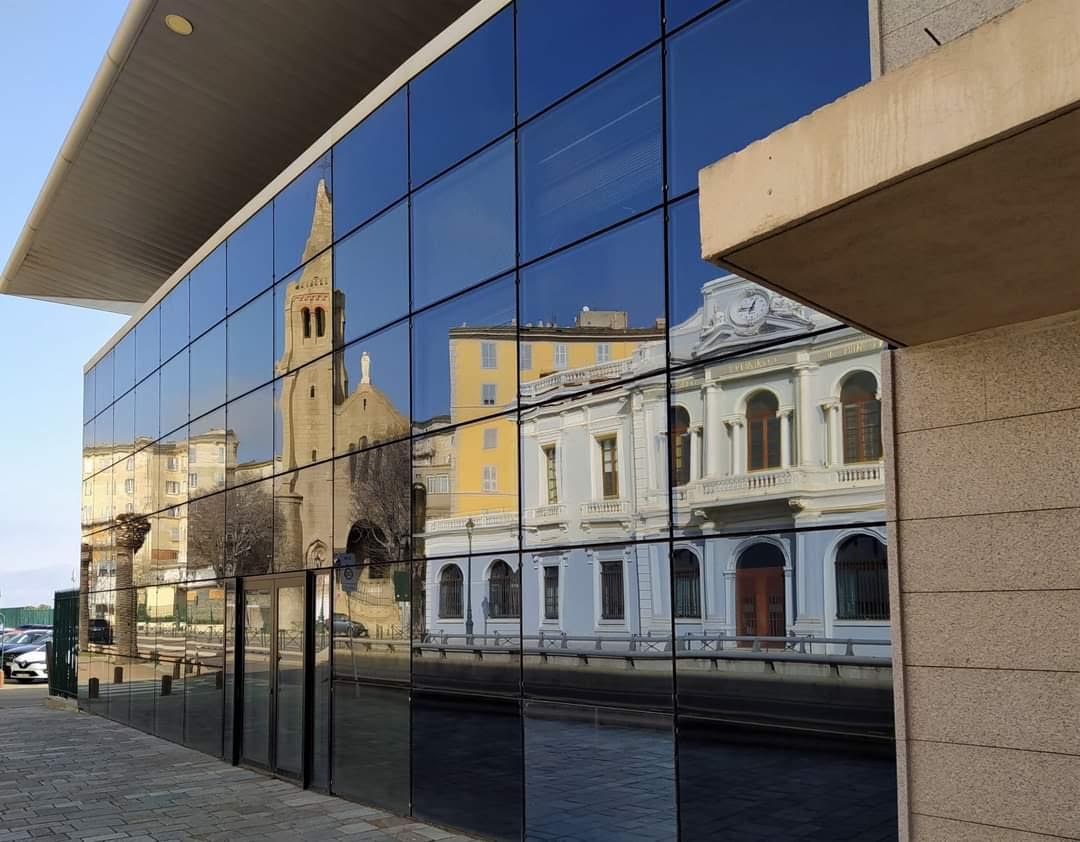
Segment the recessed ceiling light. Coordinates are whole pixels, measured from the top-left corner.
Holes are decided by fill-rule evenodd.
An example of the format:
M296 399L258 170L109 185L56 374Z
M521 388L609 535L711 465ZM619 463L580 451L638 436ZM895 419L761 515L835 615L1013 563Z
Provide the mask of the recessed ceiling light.
M193 26L190 20L183 16L176 14L167 14L164 19L165 25L173 32L181 36L187 36L192 34L193 30Z

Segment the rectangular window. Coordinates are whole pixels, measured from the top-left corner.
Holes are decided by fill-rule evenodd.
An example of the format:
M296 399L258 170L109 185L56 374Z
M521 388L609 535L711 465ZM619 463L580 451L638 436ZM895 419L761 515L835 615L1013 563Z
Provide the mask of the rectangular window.
M836 565L837 599L837 618L843 620L888 620L890 615L889 607L887 566L884 560L837 560Z
M134 513L134 503L127 503L125 509L127 513Z
M134 457L129 457L125 460L126 472L134 472L135 466L135 462Z
M180 538L180 532L179 528L170 528L170 539L175 542L178 542Z
M611 347L609 343L598 343L596 347L596 363L605 363L611 361Z
M519 353L519 366L522 371L528 370L532 368L532 345L526 342L520 345L518 353Z
M135 479L125 479L125 492L128 494L133 494L135 490Z
M557 451L555 445L550 445L543 448L545 460L546 481L547 487L547 503L550 505L558 503L557 468Z
M177 481L166 481L165 486L166 494L172 495L176 495L180 494L180 483Z
M449 493L449 476L446 474L435 474L427 477L426 482L427 490L429 494L445 494Z
M178 457L172 456L167 458L166 468L170 471L174 471L178 470Z
M557 369L565 369L568 364L568 351L566 343L556 343L553 348L553 367Z
M623 565L622 561L606 561L601 563L601 618L607 620L624 620Z
M485 369L495 369L497 365L496 343L491 341L483 341L481 344L481 367Z
M485 465L483 468L483 491L488 493L497 491L497 470L495 465Z
M545 566L543 570L544 602L544 619L549 620L557 620L559 616L559 568L555 566Z
M619 496L617 440L615 436L609 436L598 440L601 453L602 490L604 499L617 499Z
M496 394L497 396L496 384L488 383L484 383L482 386L482 405L487 406L494 406L496 403Z
M488 428L483 431L483 449L495 449L497 445L498 432L497 428Z
M189 488L193 489L198 487L198 474L193 472L194 473L189 473L188 484L189 482Z

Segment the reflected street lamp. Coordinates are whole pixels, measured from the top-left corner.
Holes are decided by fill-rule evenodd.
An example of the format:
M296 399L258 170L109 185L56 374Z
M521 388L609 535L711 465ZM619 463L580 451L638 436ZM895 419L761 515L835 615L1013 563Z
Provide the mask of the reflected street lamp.
M468 544L467 572L466 589L467 608L466 617L466 627L467 645L472 645L474 628L471 599L472 587L471 567L472 555L472 535L475 524L471 517L466 522L465 526L467 534Z

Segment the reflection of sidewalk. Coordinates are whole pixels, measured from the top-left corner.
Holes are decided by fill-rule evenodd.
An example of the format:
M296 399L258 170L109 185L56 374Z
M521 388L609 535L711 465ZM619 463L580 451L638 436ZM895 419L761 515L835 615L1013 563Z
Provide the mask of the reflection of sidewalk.
M4 679L4 685L0 690L0 709L17 708L28 706L41 706L48 694L47 683L20 684L10 679ZM8 719L7 714L4 721Z
M344 800L328 797L240 768L96 716L45 709L39 690L33 704L5 711L0 747L5 779L15 784L0 797L0 837L14 839L54 835L65 838L124 838L144 840L196 840L254 838L278 840L354 838L372 842L396 842L443 839L449 842L464 842L465 837ZM26 687L9 692L0 689L0 707L12 696L26 696ZM41 791L42 779L48 780L48 792ZM87 779L87 762L93 772Z

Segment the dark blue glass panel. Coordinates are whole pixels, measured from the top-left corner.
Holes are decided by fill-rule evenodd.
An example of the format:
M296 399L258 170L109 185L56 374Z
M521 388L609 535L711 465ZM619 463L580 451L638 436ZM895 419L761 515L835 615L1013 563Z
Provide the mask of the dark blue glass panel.
M226 247L222 243L191 272L189 279L190 315L190 337L196 337L225 317L226 293Z
M396 325L355 342L336 352L334 356L335 375L344 386L344 398L336 408L334 422L334 454L339 456L349 452L407 436L409 432L410 401L410 370L409 325L404 321Z
M670 313L672 325L679 325L691 318L702 305L703 295L702 288L707 282L730 273L709 263L701 257L698 199L696 194L669 206L669 249Z
M410 83L410 120L411 184L419 185L511 128L514 117L512 8L501 12L424 71Z
M131 389L135 383L135 373L136 339L134 331L129 331L114 347L112 354L113 360L114 398L118 398Z
M523 121L660 36L660 2L654 0L518 0L517 7L518 99L519 120Z
M114 405L113 420L114 430L113 439L116 450L115 458L120 459L125 457L132 451L135 437L135 394L132 390L117 400Z
M408 189L408 157L405 89L401 89L335 145L333 152L334 237L337 239L405 194Z
M157 440L160 434L160 411L159 376L156 372L138 384L136 388L135 425L135 438L138 446L141 447Z
M333 324L332 300L333 250L326 250L291 275L276 284L273 291L273 350L274 369L277 375L297 369L305 364L330 352L335 338L340 342L340 333Z
M274 276L274 207L268 203L229 237L226 247L227 261L227 310L231 313L272 285Z
M83 412L83 418L84 422L89 421L95 414L96 398L95 367L84 373Z
M669 195L677 195L696 188L699 170L869 81L868 4L859 0L825 3L790 3L783 0L733 0L670 39L668 50L668 163Z
M135 329L136 339L136 379L140 380L158 368L160 361L160 323L159 308L155 308L144 315ZM98 411L104 406L98 401Z
M183 351L160 368L160 388L161 428L164 433L168 433L187 423L188 419L188 409L189 387L188 353Z
M272 462L274 454L274 439L273 384L268 385L226 405L226 430L235 437L235 445L227 443L227 461L226 484L230 486L239 485L266 475L266 467Z
M409 305L409 270L408 203L402 202L337 244L334 250L334 269L335 287L340 293L334 303L343 311L344 341L349 341L407 314Z
M229 317L226 323L227 331L227 395L231 399L273 379L273 293L268 291Z
M460 339L476 345L480 334L495 341L502 339L506 347L499 361L504 370L516 371L515 346L516 288L514 275L509 275L413 317L412 402L414 429L421 432L440 426L494 414L509 401L505 399L488 407L481 403L481 396L467 391L464 376L470 361L463 358L459 363L456 382L452 368L451 352L455 340Z
M507 139L452 171L413 195L413 306L421 307L512 267L515 257L514 212L514 147L512 139Z
M662 199L660 61L659 49L653 49L537 119L520 131L521 237L522 260L532 259L631 215L657 205Z
M190 338L189 331L189 277L185 277L163 298L160 305L161 319L161 339L162 359L167 360L188 344Z
M281 279L331 244L333 235L331 199L329 192L332 185L332 158L329 150L276 196L273 203L274 231L274 279Z
M111 350L103 356L95 366L96 406L103 408L112 403L114 395L113 351Z
M711 7L717 4L720 0L665 0L666 30L670 31Z
M192 417L200 416L225 402L226 358L226 323L221 323L191 344L190 349L190 413Z

